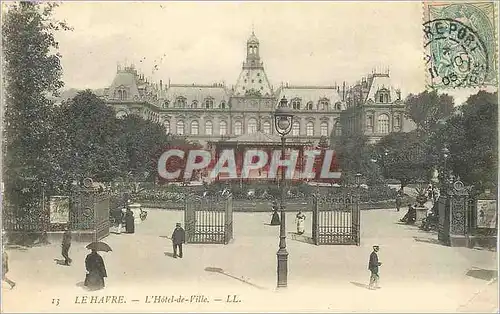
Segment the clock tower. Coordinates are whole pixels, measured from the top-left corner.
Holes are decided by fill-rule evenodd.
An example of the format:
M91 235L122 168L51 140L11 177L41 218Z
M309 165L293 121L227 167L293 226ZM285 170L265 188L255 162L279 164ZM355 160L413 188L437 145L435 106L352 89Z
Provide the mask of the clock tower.
M263 63L260 58L259 45L260 47L259 41L253 32L247 41L246 50L246 59L243 63L242 70L234 90L234 96L241 96L272 97L272 92L271 87L264 69Z

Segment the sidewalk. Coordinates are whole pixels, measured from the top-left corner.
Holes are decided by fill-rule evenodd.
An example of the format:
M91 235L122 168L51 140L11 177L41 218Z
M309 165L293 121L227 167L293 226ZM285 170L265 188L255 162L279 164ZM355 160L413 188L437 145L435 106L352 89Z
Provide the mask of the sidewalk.
M276 255L279 239L279 228L267 225L271 216L266 213L236 213L234 217L234 241L227 245L186 245L184 259L171 259L171 243L168 239L176 222L182 222L182 212L172 212L151 210L146 221L136 227L136 234L113 234L104 240L114 249L109 253L102 253L108 272L105 291L90 293L81 287L85 272L83 263L87 251L82 243L74 243L70 253L75 263L70 267L57 265L54 259L61 259L59 243L24 251L10 250L10 278L18 283L14 290L5 289L6 283L2 286L4 311L32 312L36 311L63 312L108 311L194 311L198 312L221 311L323 311L344 312L348 311L401 312L454 312L486 285L486 281L466 275L470 268L496 269L495 252L445 247L431 241L435 236L412 227L395 223L403 213L390 210L362 211L361 246L317 246L294 240L289 233L286 245L289 253L288 272L288 289L276 293ZM370 275L366 265L373 244L380 245L379 257L383 264L380 271L382 289L375 291L365 289ZM214 300L209 303L169 303L159 304L145 303L147 295L190 295L202 294ZM75 304L75 297L84 295L125 295L127 304ZM291 212L287 217L287 231L294 232L294 216ZM226 303L227 296L237 294L242 303ZM59 307L51 304L53 298L61 299ZM485 306L494 303L492 298L484 298ZM222 272L207 271L218 267Z

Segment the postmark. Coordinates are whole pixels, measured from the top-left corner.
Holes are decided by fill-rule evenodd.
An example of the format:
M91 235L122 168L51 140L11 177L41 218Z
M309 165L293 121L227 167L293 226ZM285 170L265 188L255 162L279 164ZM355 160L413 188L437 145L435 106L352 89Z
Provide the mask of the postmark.
M497 84L496 43L494 10L495 6L493 2L471 3L446 3L424 2L424 19L423 28L427 85L432 88L442 89L449 88L466 88Z

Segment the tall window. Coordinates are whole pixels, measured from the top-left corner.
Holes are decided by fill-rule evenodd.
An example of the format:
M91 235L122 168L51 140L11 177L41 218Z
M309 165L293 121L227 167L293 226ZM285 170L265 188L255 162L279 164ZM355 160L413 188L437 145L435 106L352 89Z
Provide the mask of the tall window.
M267 121L266 120L263 124L263 132L266 134L271 134L271 123Z
M127 98L127 92L124 90L118 90L118 98L121 100L126 100Z
M390 101L389 96L389 91L386 89L380 89L382 90L378 91L378 97L376 97L379 103L388 103Z
M320 125L320 135L323 136L328 136L328 123L326 122L322 122Z
M219 132L221 136L226 135L227 133L227 123L225 121L221 121L219 125Z
M401 128L401 117L398 115L394 117L394 127L398 129Z
M194 135L198 135L199 133L199 125L198 121L192 121L191 124L191 134Z
M373 115L367 115L366 118L366 126L369 131L373 131L374 124L374 120Z
M242 122L238 121L234 123L234 134L237 135L241 135L242 133Z
M309 110L313 110L313 103L312 102L308 102L306 106L306 109Z
M322 110L328 110L329 102L327 99L324 99L319 101L319 109Z
M294 109L298 109L296 110L300 109L300 99L298 98L294 98L292 101L292 108Z
M191 104L191 108L198 108L198 103L195 99Z
M168 120L164 122L164 126L167 134L170 133L170 123Z
M220 108L223 109L227 108L226 107L226 105L225 101L222 101L220 104Z
M311 121L306 124L306 135L309 136L314 136L314 123Z
M385 134L389 133L389 116L385 114L381 114L378 116L377 123L377 129L378 133Z
M292 135L293 136L299 136L300 134L300 123L298 121L294 121L292 125L292 131L291 129Z
M178 135L184 135L184 122L182 121L178 121L176 125L176 130Z
M341 136L342 134L342 127L340 121L337 120L334 125L334 136Z
M248 122L247 133L251 134L257 132L257 120L253 118L250 118Z
M208 98L206 99L205 100L205 108L208 109L212 109L213 107L214 102L213 99L209 98Z
M208 135L212 135L213 131L213 125L211 121L206 121L205 124L205 134Z

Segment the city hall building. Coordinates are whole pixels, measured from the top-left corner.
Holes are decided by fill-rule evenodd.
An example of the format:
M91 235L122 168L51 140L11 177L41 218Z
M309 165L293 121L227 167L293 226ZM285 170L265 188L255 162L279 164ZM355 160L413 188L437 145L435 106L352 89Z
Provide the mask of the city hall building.
M343 134L364 133L372 143L391 132L407 131L414 127L404 116L405 109L400 91L392 85L388 73L373 73L351 87L341 86L294 86L287 84L274 88L266 74L259 50L260 43L253 31L246 44L246 58L243 63L241 72L234 86L228 86L218 83L210 85L186 84L171 84L161 80L157 83L149 82L133 66L117 67L117 73L110 87L105 89L103 97L108 105L114 108L119 118L133 113L163 124L168 133L186 137L205 145L210 142L225 140L237 141L243 137L247 143L255 137L255 141L269 140L275 142L277 135L274 126L273 112L281 99L285 97L295 116L289 136L289 142L306 142L316 143L324 136L333 143L335 138Z

